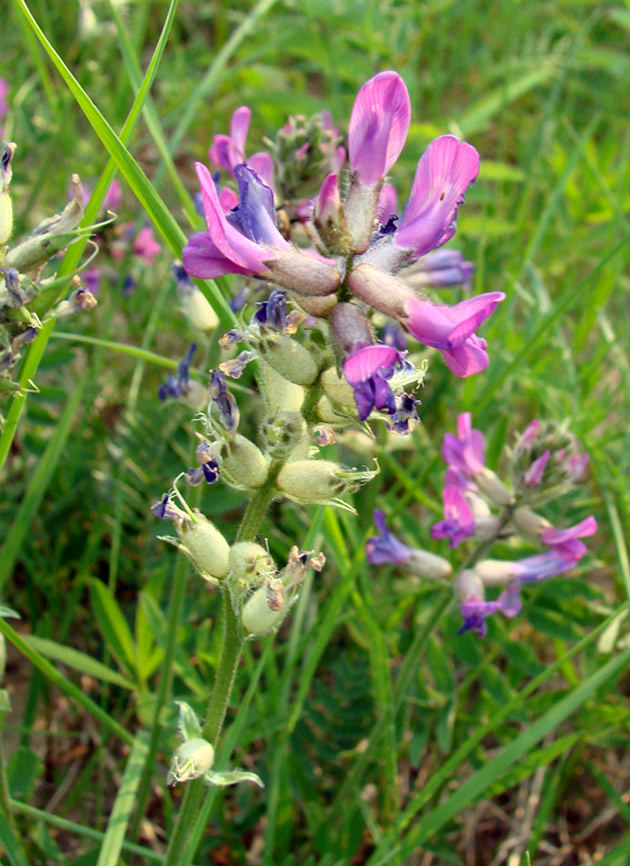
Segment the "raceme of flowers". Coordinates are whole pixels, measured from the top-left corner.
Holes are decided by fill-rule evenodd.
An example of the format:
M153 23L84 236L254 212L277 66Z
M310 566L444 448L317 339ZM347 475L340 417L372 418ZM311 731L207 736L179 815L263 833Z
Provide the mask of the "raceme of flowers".
M305 121L290 121L273 143L272 152L246 156L246 141L251 111L243 106L233 114L230 135L216 135L208 158L238 184L238 196L228 185L219 190L218 180L203 163L196 163L207 230L193 235L183 249L183 266L192 277L211 278L234 274L261 279L290 293L291 300L306 313L329 323L333 354L354 392L358 416L363 421L374 409L395 417L401 406L390 385L394 372L405 369L405 353L377 341L371 319L375 311L390 318L419 342L438 350L453 373L466 378L488 366L487 343L476 332L504 298L501 292L489 292L452 305L430 302L421 289L467 283L474 268L456 251L439 249L455 235L457 213L466 191L479 173L479 156L474 147L450 134L434 139L419 160L409 198L399 218L395 211L397 194L385 180L404 147L411 117L410 101L405 83L395 71L384 71L373 77L360 89L351 114L347 139L347 168L343 169L345 151L328 117L309 127ZM300 178L306 191L318 173L322 179L312 198L287 203L287 191L298 189Z
M567 528L556 528L532 508L566 493L579 480L587 464L587 456L577 453L575 439L562 427L551 423L531 422L519 438L510 456L510 487L485 465L485 442L481 432L472 428L470 413L463 413L458 417L457 434L445 433L442 454L447 466L443 491L444 519L433 526L431 533L434 539L448 539L452 548L469 539L484 544L518 535L543 546L543 552L513 560L468 558L456 575L454 587L463 621L460 633L471 629L483 638L487 631L486 618L499 611L509 618L516 616L522 608L521 588L573 570L586 553L587 548L581 539L593 535L597 530L596 520L592 515ZM426 551L408 547L391 533L381 512L377 510L373 518L380 533L366 542L366 557L371 564L396 564L424 577L436 579L449 577L453 569L448 561ZM502 586L502 590L495 600L485 600L486 587Z

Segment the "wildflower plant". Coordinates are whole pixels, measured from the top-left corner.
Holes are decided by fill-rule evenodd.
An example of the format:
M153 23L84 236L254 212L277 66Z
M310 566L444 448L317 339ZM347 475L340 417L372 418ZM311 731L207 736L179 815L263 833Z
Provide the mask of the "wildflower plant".
M205 221L205 230L192 235L184 247L178 285L190 277L209 280L235 274L249 302L238 311L237 324L220 340L227 357L210 374L208 409L200 412L196 465L185 469L151 509L156 517L173 523L177 535L164 537L184 552L204 580L223 594L224 646L206 719L173 757L171 779L189 785L165 862L175 863L199 805L203 782L212 783L208 760L218 741L242 642L277 630L295 602L309 567L321 571L325 555L303 550L297 538L284 565L276 563L259 535L263 519L273 500L351 508L345 497L375 476L379 468L344 466L319 456L320 447L353 428L369 431L368 422L380 422L395 435L407 435L419 421L417 394L427 368L426 359L415 366L410 359L405 334L439 353L456 376L467 377L483 371L489 363L486 341L476 333L505 297L500 291L479 295L451 305L429 297L423 289L468 283L473 269L458 252L440 250L455 234L457 212L479 171L479 157L473 146L449 134L435 139L419 160L410 195L400 215L395 211L397 195L386 179L404 146L411 115L408 90L397 72L376 74L358 93L350 119L346 152L329 116L291 119L270 144L270 152L246 156L246 138L252 112L242 106L233 114L230 135L216 135L207 155L217 174L201 161L195 165L201 190L196 204ZM200 511L189 506L182 488L223 483L247 494L249 500L238 531L229 539ZM390 535L380 512L377 516L383 535L367 546L371 562L387 561L390 555L431 578L447 579L452 566L440 556L408 548ZM229 382L240 378L249 367L263 406L256 440L241 432L241 412ZM162 386L160 396L181 396L187 387L192 348L175 377ZM454 537L475 530L468 525L453 531Z

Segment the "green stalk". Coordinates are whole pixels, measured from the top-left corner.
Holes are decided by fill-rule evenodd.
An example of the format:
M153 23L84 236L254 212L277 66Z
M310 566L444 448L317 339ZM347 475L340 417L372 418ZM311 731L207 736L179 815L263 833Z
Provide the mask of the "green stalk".
M16 840L20 840L11 805L10 794L6 772L3 738L3 729L6 712L0 710L0 810L8 824L9 828Z
M162 669L153 716L151 731L143 773L137 796L136 810L129 837L133 841L137 836L150 789L156 755L159 743L160 727L159 719L161 711L169 695L173 678L173 662L177 646L177 637L190 566L187 558L181 553L177 559L170 599L167 626L167 632Z
M203 737L216 747L220 735L228 705L240 657L243 637L240 622L233 609L228 592L223 592L222 617L224 631L222 650L216 677L202 732ZM179 815L177 819L164 862L165 866L180 866L186 843L194 825L194 820L204 795L205 783L201 778L188 784Z

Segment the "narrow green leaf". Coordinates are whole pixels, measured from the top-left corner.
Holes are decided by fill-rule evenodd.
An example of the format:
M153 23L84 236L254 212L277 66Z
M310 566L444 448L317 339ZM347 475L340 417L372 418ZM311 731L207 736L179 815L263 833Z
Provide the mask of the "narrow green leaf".
M115 598L106 585L99 580L93 579L90 583L91 605L108 648L116 657L119 662L135 677L137 672L137 662L135 648L131 631L125 619Z
M99 854L97 866L117 866L130 816L134 806L136 793L142 773L143 764L147 749L144 737L136 739L129 756L117 795L111 810L107 826Z
M33 635L25 635L24 638L27 643L47 658L57 661L91 677L132 691L135 687L133 682L90 656L79 651L50 640Z
M68 68L61 57L53 47L33 16L25 0L12 0L25 17L98 136L132 190L175 256L179 258L187 237L177 223L166 204L157 193L150 181L109 123ZM235 323L234 315L225 299L214 282L198 280L198 284L214 308L222 324L228 329ZM176 5L175 1L171 5L171 11Z
M390 834L368 862L373 866L387 862L395 856L397 862L404 861L447 823L475 801L512 766L531 749L533 745L554 729L588 699L601 686L616 674L630 659L630 650L626 650L593 674L583 683L560 700L540 718L527 728L494 758L461 785L444 801L418 821L394 849ZM389 853L384 856L386 849Z
M554 67L549 63L543 63L535 69L529 71L518 77L514 76L485 96L465 112L458 120L458 124L465 136L484 129L491 118L510 103L529 91L547 82L554 75Z
M57 423L56 429L48 443L46 449L30 479L28 489L15 517L0 553L0 589L11 574L16 561L19 557L22 545L30 528L35 514L49 485L54 472L60 459L71 428L75 413L81 401L85 387L89 380L86 375L78 381Z
M3 817L3 814L0 810L0 849L4 849L9 862L9 866L30 866L21 848L19 841L16 837L11 828L8 820Z
M13 629L0 617L0 632L36 667L43 673L45 677L64 691L90 714L99 720L103 726L129 745L133 745L134 737L96 703L82 692L78 687L62 674L36 650L32 647Z

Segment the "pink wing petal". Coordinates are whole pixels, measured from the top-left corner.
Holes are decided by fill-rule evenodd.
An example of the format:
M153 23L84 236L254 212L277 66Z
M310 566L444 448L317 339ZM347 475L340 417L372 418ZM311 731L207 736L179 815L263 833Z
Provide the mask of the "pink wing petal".
M356 385L369 379L381 368L390 366L400 357L400 353L394 348L383 345L375 345L363 348L349 357L344 364L344 373L349 384Z

